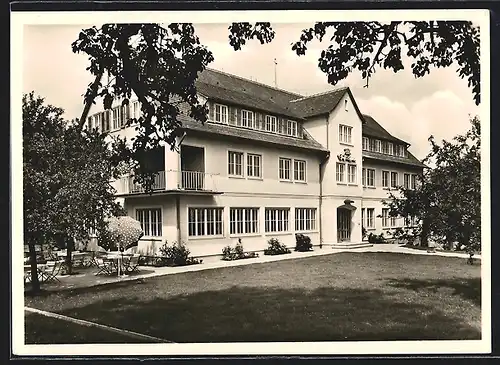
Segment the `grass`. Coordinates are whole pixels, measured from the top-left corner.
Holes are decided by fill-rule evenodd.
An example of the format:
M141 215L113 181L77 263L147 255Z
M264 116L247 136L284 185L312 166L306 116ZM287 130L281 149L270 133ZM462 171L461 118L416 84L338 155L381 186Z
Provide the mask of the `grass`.
M54 318L48 317L34 313L25 313L25 323L26 343L39 344L52 344L56 343L75 344L102 343L147 343L145 341L125 335L121 335L117 333L94 327L90 327Z
M26 297L25 305L170 340L176 342L309 341L370 340L481 339L480 265L467 265L465 259L444 257L388 253L349 253L314 257L170 275L133 282L116 283L98 287L77 289L36 297ZM88 342L96 342L95 336L88 336ZM49 338L52 343L62 340L57 337ZM49 326L45 332L49 337L52 331ZM27 341L33 338L28 333Z

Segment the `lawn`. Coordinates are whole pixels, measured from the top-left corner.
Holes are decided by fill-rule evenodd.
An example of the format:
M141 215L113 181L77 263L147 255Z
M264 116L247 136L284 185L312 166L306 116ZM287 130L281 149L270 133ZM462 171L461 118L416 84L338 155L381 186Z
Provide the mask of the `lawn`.
M466 265L466 259L434 256L390 253L361 253L350 252L314 257L170 275L137 281L104 285L99 287L68 290L37 297L26 297L25 305L177 342L310 341L477 339L481 338L480 277L480 265ZM54 343L63 343L76 331L69 327L53 331L49 320L32 317L27 324L26 343L36 343L38 337L31 333L46 326L45 340ZM117 342L89 334L88 343Z

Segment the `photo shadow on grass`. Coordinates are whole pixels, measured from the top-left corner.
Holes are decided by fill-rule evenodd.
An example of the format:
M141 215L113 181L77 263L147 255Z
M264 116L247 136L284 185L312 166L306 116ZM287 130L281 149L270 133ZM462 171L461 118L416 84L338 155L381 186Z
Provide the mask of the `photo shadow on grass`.
M460 278L438 279L412 279L406 278L402 279L398 278L396 279L388 279L387 284L395 288L411 290L418 292L427 291L432 293L436 293L441 290L451 290L451 295L459 296L463 299L471 302L478 306L481 305L481 278Z
M398 300L378 289L357 289L322 287L314 290L233 286L222 290L197 292L164 298L159 297L146 301L133 297L97 301L89 305L63 310L58 312L65 315L142 333L176 342L268 342L313 341L433 340L444 339L449 340L480 339L481 334L479 329L468 324L462 318L445 315L438 306Z

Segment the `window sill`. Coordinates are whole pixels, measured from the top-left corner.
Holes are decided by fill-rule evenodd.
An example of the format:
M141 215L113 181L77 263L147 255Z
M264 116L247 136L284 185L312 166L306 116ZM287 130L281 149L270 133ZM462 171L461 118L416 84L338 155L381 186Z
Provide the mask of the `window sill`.
M308 231L295 231L296 234L317 234L320 232L317 230L312 230Z
M307 184L307 182L305 181L296 181L298 180L294 181L294 183L303 184Z
M140 241L162 241L163 239L163 237L161 236L142 236L140 239Z
M289 235L293 233L290 231L286 231L288 232L267 232L263 235L267 237L270 236L276 236Z
M293 183L293 181L291 180L280 179L279 181L285 183Z
M245 234L230 234L229 237L232 238L240 238L255 237L259 237L263 235L260 233L247 233Z
M365 228L367 232L368 231L374 231L377 229L375 227L371 227L369 228Z
M374 186L363 186L364 189L376 189L376 187Z
M250 180L263 181L263 178L261 177L247 177L248 180Z
M245 179L245 178L244 176L232 175L228 175L228 178L237 179Z
M347 183L339 182L337 182L337 185L340 185L347 186Z
M350 143L339 141L339 144L344 146L348 146L349 147L354 148L354 145Z
M226 237L223 235L213 235L211 236L188 236L188 240L190 241L201 240L207 240L220 239Z
M357 184L349 183L346 185L351 186L357 187L359 185Z

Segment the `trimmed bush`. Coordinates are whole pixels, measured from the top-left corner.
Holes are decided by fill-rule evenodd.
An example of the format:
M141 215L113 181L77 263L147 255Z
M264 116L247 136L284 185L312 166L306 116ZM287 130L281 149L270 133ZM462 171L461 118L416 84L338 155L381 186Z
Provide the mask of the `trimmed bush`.
M264 250L264 255L275 255L286 254L291 253L290 249L289 249L277 239L273 238L271 238L268 242L268 248Z
M254 252L244 252L243 246L241 242L241 239L238 239L238 241L237 245L233 248L229 245L223 248L222 253L222 260L227 261L250 258L258 257L258 254Z
M386 239L382 233L379 235L375 235L377 234L370 233L368 236L368 242L371 243L375 244L382 243L386 243Z
M312 249L312 245L310 237L302 234L297 234L295 235L296 241L295 251L301 252L305 252L313 250Z
M202 262L189 256L190 252L188 248L182 243L174 243L170 247L167 242L159 249L161 256L156 258L154 265L157 266L183 266L187 265L198 264Z

